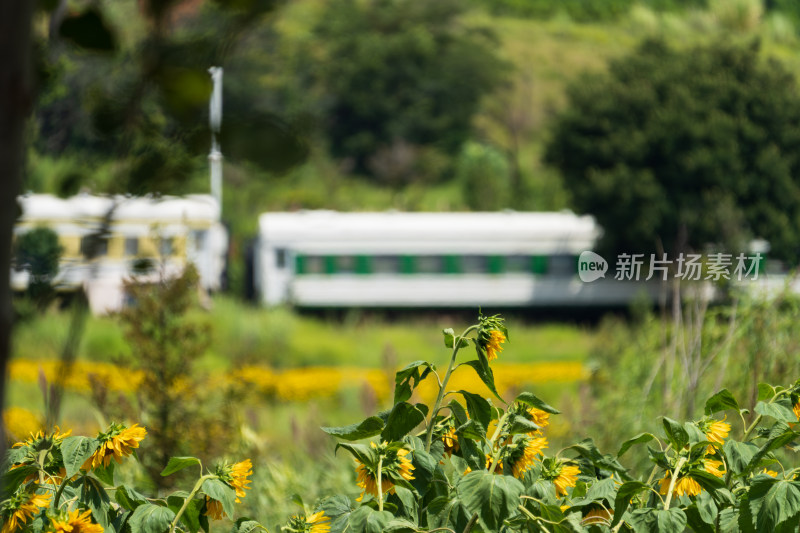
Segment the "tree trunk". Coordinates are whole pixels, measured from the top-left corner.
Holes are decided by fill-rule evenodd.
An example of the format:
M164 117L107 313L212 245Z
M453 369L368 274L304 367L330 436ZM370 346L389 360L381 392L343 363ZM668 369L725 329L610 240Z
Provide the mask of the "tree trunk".
M33 95L31 79L31 33L33 0L0 2L0 50L4 51L0 72L0 414L5 402L7 367L10 357L13 314L11 302L10 275L13 227L18 214L17 197L20 191L24 149L23 134L26 119L32 107ZM0 424L0 456L4 456L6 443L4 424Z

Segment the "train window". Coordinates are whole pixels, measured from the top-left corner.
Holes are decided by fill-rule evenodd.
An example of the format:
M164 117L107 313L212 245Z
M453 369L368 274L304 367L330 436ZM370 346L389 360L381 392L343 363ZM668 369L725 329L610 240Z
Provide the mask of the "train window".
M533 266L531 256L525 255L513 255L505 257L504 272L521 273L529 273L533 270Z
M162 257L166 257L174 255L174 242L173 238L160 238L159 241L159 253Z
M429 273L441 273L444 269L444 258L441 256L419 256L415 258L415 272L424 274Z
M577 264L575 256L569 255L554 255L549 258L549 273L558 276L570 276L575 274Z
M352 273L356 273L357 268L356 267L356 256L346 255L336 257L335 266L336 264L336 272L345 274Z
M466 255L461 258L461 271L464 273L485 273L489 271L489 264L488 257L477 255Z
M126 237L124 241L124 252L126 256L137 256L139 252L139 239L136 237Z
M282 269L286 267L286 250L282 248L276 248L275 253L276 267Z
M327 272L326 258L323 256L297 256L297 270L298 274L323 274Z
M195 248L199 250L205 248L205 242L208 231L204 230L192 230L191 235Z
M108 251L108 240L104 237L99 236L96 234L92 234L81 237L80 245L80 251L83 256L88 257L101 257L107 255Z
M393 274L401 272L401 262L399 256L375 256L372 260L372 272L380 274Z

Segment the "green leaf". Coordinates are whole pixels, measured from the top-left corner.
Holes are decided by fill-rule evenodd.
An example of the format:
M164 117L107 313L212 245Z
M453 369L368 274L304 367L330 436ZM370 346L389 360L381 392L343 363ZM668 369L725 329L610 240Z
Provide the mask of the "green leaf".
M202 464L198 458L185 456L186 457L171 457L168 462L168 464L160 474L162 476L167 476L190 466Z
M202 492L210 498L220 502L224 511L228 517L233 517L235 496L236 497L234 489L225 483L218 479L206 479L203 483L201 488Z
M148 503L136 508L128 522L132 533L165 533L169 528L172 521L175 517L175 513L168 508Z
M676 449L680 450L689 443L689 437L684 427L676 421L667 417L663 417L662 423L667 437L673 444Z
M394 533L414 533L419 530L418 526L412 522L406 519L400 518L393 518L385 527L385 532Z
M487 361L484 365L483 358L479 358L478 360L473 360L461 363L470 366L474 369L478 376L492 393L502 402L506 403L498 393L494 381L493 373Z
M607 478L602 480L593 482L586 494L586 499L596 501L603 499L613 500L615 498L617 491L617 484L615 480L611 478Z
M732 394L728 389L722 389L708 399L705 405L705 414L710 415L720 411L728 410L729 409L738 411L740 406Z
M573 445L566 448L577 452L583 457L589 460L595 467L612 471L624 477L629 477L627 473L627 469L618 462L613 456L601 453L591 438L587 438Z
M340 533L346 529L348 524L349 518L353 510L352 503L348 497L343 495L337 495L323 498L319 504L319 508L323 510L326 516L331 517L331 533Z
M798 437L798 433L792 430L789 426L780 422L775 424L770 432L768 439L753 456L747 466L746 472L751 472L758 468L760 462L767 454L788 444Z
M99 481L89 476L83 478L81 486L80 500L92 511L92 515L97 523L102 525L105 530L109 527L108 512L110 499L105 489Z
M457 393L463 395L467 407L468 413L470 418L476 420L482 424L487 429L492 420L492 406L487 399L480 395L463 390L459 390Z
M486 428L479 422L473 419L467 420L467 422L456 428L456 432L459 436L467 439L482 440L486 438ZM459 438L459 443L461 443L463 439Z
M780 421L793 423L798 421L797 417L794 413L792 407L791 402L785 399L782 399L772 403L758 402L755 407L756 414L757 413L764 416L769 416Z
M143 495L135 490L124 485L120 485L115 492L115 501L124 508L133 511L139 506L147 503L147 498Z
M684 512L687 518L687 524L691 530L696 533L715 533L714 528L703 519L697 505L691 505L688 507L684 508ZM729 530L721 530L724 531L731 531Z
M93 469L93 474L100 480L108 485L114 486L114 475L116 462L110 461L107 467L101 465Z
M442 329L442 331L444 338L444 343L447 348L453 348L454 344L454 340L455 334L452 328Z
M529 392L522 392L516 397L515 402L523 403L531 407L534 407L551 414L560 414L559 410L551 406L531 393Z
M542 429L533 422L522 416L513 414L508 418L507 423L508 433L512 435L521 434L525 434L537 431L537 430Z
M80 471L82 466L92 455L97 449L100 443L95 439L83 436L73 436L65 438L62 442L60 447L66 471L66 477L70 478Z
M777 392L775 388L771 385L766 383L758 383L758 394L757 398L759 401L770 400L774 397Z
M82 14L68 14L63 20L59 28L59 33L61 37L83 48L98 51L113 51L116 47L116 40L111 30L105 21L102 12L94 7L89 7Z
M687 518L682 509L674 507L667 510L645 509L638 509L632 512L630 520L636 532L657 533L684 533L687 523Z
M500 528L505 520L517 512L517 507L520 503L520 496L524 490L524 485L512 476L496 475L482 470L471 472L459 480L456 487L460 498L470 513L478 513L480 523L485 529L496 530Z
M625 453L634 445L647 442L657 438L651 433L644 432L624 442L620 448L619 452L617 454L617 458L621 457Z
M395 378L395 384L394 403L406 401L411 397L413 389L417 387L421 381L427 377L431 372L435 370L435 366L425 361L416 361L411 363L396 373Z
M349 527L348 532L357 533L383 533L386 526L393 518L392 514L387 511L376 511L367 506L361 506L350 514L349 521Z
M418 502L417 497L413 491L401 486L394 487L395 495L402 505L404 517L405 516L411 519L416 517L418 513Z
M260 529L267 531L259 522L246 517L242 517L237 520L233 525L229 533L252 533L257 530Z
M800 483L786 480L778 480L767 475L761 474L753 478L749 493L749 505L750 511L755 520L754 524L757 531L771 532L783 524L791 520L791 523L796 530L797 520L800 516Z
M390 442L399 440L424 421L428 411L427 406L420 403L413 405L406 402L400 402L395 404L389 415L381 434L381 439Z
M9 470L3 473L2 478L2 494L4 499L10 497L18 488L28 476L39 471L36 466L30 465L26 465Z
M696 498L697 509L702 520L709 525L715 525L718 514L718 510L713 498L707 490L703 490Z
M203 499L194 498L187 503L183 514L181 515L180 522L186 526L190 533L197 533L201 529L200 518L205 502ZM182 495L176 493L169 496L167 499L169 509L173 511L176 515L183 505L188 494Z
M380 434L384 427L384 420L377 416L372 416L359 423L338 427L322 427L321 429L330 435L343 439L353 441L371 437Z
M736 474L740 474L744 472L755 454L758 450L758 446L750 442L741 442L731 439L727 439L723 446L723 451L729 469Z
M638 493L649 488L648 485L640 481L629 481L624 483L619 488L615 499L613 520L611 526L615 526L619 523L630 504L630 500Z

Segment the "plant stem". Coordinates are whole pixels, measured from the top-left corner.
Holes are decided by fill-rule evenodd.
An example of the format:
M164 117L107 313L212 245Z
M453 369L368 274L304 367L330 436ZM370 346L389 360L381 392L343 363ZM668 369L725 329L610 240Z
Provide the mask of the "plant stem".
M470 532L474 527L477 522L478 518L478 514L474 513L467 524L466 525L462 533L470 533Z
M495 442L501 433L503 427L509 415L508 410L499 420L495 431L493 435L489 441L489 449L492 450ZM494 473L497 467L498 462L500 454L502 448L498 448L494 453L492 460L492 465L490 473Z
M668 491L666 500L664 504L664 509L667 510L669 509L675 485L681 468L686 463L687 459L686 457L681 457L678 462L673 472Z
M383 502L382 479L382 465L383 457L382 454L379 458L377 472L377 476L376 483L377 481L378 502L379 512L383 512Z
M445 375L439 387L439 391L431 413L431 417L429 422L426 436L425 451L429 453L431 448L434 425L434 420L438 412L445 393L447 384L454 369L457 354L461 344L461 340L465 338L471 331L477 328L477 324L468 328L459 336L454 337L453 342L453 352Z
M64 478L62 482L59 486L55 495L53 505L54 509L58 509L58 505L60 500L60 498L66 485L69 480L65 472Z
M182 506L176 515L170 526L169 533L174 533L181 516L185 511L189 504L189 503L200 490L205 480L219 477L213 474L209 474L200 477L190 493L186 498Z

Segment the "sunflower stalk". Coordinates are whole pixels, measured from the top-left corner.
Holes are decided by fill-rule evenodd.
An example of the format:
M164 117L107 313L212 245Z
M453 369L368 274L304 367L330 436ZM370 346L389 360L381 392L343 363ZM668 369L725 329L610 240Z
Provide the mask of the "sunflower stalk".
M376 481L377 482L378 502L379 512L383 512L383 502L382 479L382 471L383 455L380 455L378 463Z
M466 338L468 334L477 328L477 325L472 325L464 331L461 335L457 336L453 339L453 352L445 375L439 387L438 394L431 413L431 417L429 422L426 436L425 451L429 454L432 443L432 439L434 427L434 420L441 406L448 382L452 373L456 366L455 363L462 339Z
M189 504L200 490L204 482L209 479L220 478L215 474L207 474L199 478L189 495L186 498L182 506L176 514L175 517L170 526L169 533L174 533L175 530L179 521Z
M497 439L500 435L502 431L504 425L509 415L508 410L500 419L498 422L497 427L494 433L489 441L489 449L492 450ZM494 453L492 459L492 463L490 473L494 473L497 467L499 460L503 447L499 447Z
M685 456L680 458L673 472L668 491L665 503L664 504L664 509L669 510L674 488L677 481L680 470L686 462L687 458Z

